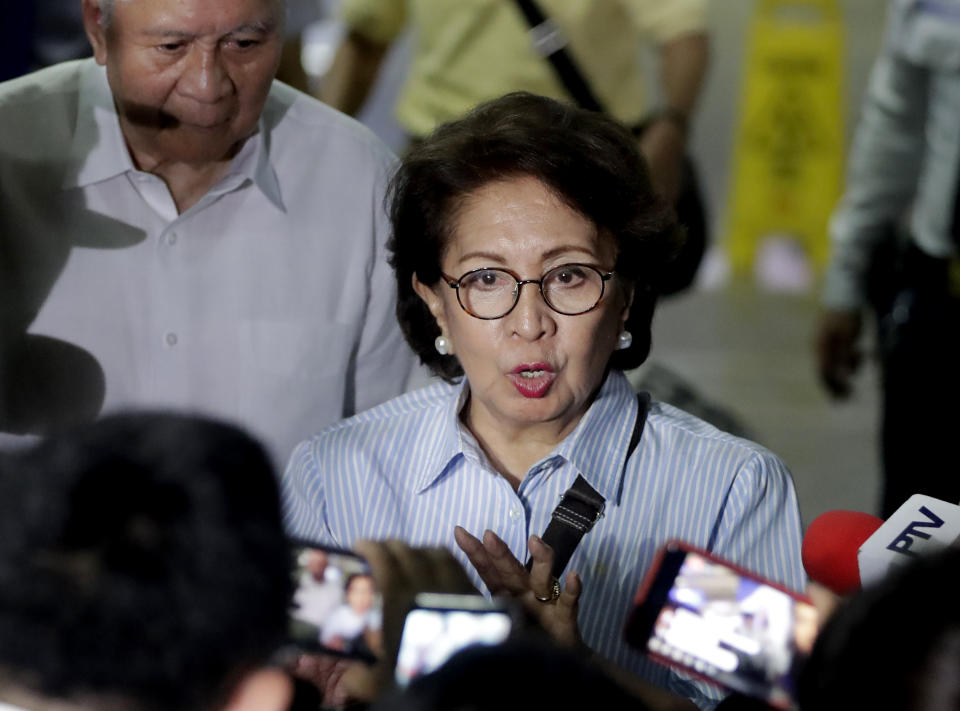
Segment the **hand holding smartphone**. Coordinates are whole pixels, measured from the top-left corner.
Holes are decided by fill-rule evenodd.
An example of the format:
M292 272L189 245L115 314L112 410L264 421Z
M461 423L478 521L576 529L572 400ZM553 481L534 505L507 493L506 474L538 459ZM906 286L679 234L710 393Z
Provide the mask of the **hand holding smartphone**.
M513 615L504 611L506 603L488 601L477 593L462 567L449 552L441 549L415 548L397 541L357 541L356 546L364 555L300 540L293 540L290 571L296 589L289 616L288 651L294 653L295 674L319 687L327 704L335 708L350 701L370 702L379 696L398 668L404 669L403 679L432 669L461 647L470 643L495 643L503 640L513 625ZM350 699L344 682L345 673L350 673ZM364 660L370 665L350 664L349 658ZM379 579L388 587L378 590L374 584ZM394 666L395 653L404 661ZM424 590L443 590L447 593L428 593ZM335 661L330 655L346 658Z
M398 684L404 686L417 676L434 671L460 650L473 645L495 645L506 641L513 627L515 615L504 600L489 600L479 595L423 593L416 596L415 606L406 616L399 649L395 677Z
M679 542L670 542L665 546L638 592L634 609L625 629L627 641L653 658L735 691L759 698L779 708L790 708L793 703L794 680L799 665L812 647L817 629L816 611L808 598L705 552Z
M303 541L293 541L291 572L295 586L295 591L289 617L289 635L292 645L305 652L330 654L373 661L380 651L382 623L382 600L367 562L355 553Z

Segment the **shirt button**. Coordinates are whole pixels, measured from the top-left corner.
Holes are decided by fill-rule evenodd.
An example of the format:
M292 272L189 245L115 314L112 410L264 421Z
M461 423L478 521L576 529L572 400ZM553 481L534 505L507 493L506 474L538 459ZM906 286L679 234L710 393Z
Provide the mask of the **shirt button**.
M176 232L171 232L167 237L167 243L172 246L176 244L178 239L178 236Z
M516 521L521 518L522 515L520 509L511 509L508 515L511 520Z
M165 336L165 342L171 347L176 345L178 341L177 333L172 332L168 332Z

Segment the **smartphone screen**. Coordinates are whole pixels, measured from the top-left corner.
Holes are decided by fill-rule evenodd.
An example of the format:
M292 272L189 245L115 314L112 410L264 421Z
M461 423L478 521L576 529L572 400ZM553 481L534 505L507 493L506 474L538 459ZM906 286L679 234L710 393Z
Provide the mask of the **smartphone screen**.
M793 706L794 683L799 665L811 649L817 630L816 610L806 598L703 552L672 542L662 553L661 563L648 576L626 630L627 640L660 661L689 671L696 675L781 708Z
M367 563L363 558L349 551L330 548L295 540L292 545L291 574L294 580L295 590L289 617L289 638L295 647L308 652L317 652L373 660L381 647L382 601Z
M457 652L471 645L493 645L505 642L513 626L513 616L500 602L488 600L477 595L420 594L416 599L416 605L406 616L399 649L395 677L401 687L417 676L436 670Z

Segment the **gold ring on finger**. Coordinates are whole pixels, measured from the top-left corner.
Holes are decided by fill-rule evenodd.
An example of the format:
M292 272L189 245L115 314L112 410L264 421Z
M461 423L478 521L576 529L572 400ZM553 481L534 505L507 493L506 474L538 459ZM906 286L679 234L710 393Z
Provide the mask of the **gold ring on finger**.
M535 594L535 598L540 602L547 603L551 603L557 600L561 594L561 590L559 580L555 577L551 577L551 586L550 593L546 596L542 597Z

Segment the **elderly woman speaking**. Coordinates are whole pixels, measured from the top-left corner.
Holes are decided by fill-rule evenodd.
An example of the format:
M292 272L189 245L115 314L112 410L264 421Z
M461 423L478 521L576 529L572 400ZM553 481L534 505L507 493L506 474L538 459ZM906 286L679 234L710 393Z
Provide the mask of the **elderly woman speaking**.
M762 447L727 434L671 406L637 397L621 370L641 364L648 352L656 280L675 248L678 231L670 213L652 192L646 168L628 131L603 116L527 94L512 94L481 106L461 120L443 126L408 154L392 187L393 255L399 295L398 314L407 338L424 363L446 381L412 392L326 429L296 448L284 477L287 523L295 535L347 547L359 539L399 538L416 545L447 545L466 563L503 546L519 561L542 559L544 547L537 535L545 530L561 497L579 477L604 501L603 516L573 551L569 567L583 576L578 619L584 639L597 652L648 679L696 699L699 692L675 674L647 660L624 644L621 632L636 591L658 548L666 539L681 538L796 589L804 582L799 552L801 532L794 488L783 463ZM529 576L537 598L548 602L558 594L538 576ZM482 568L470 572L478 585L492 577Z

